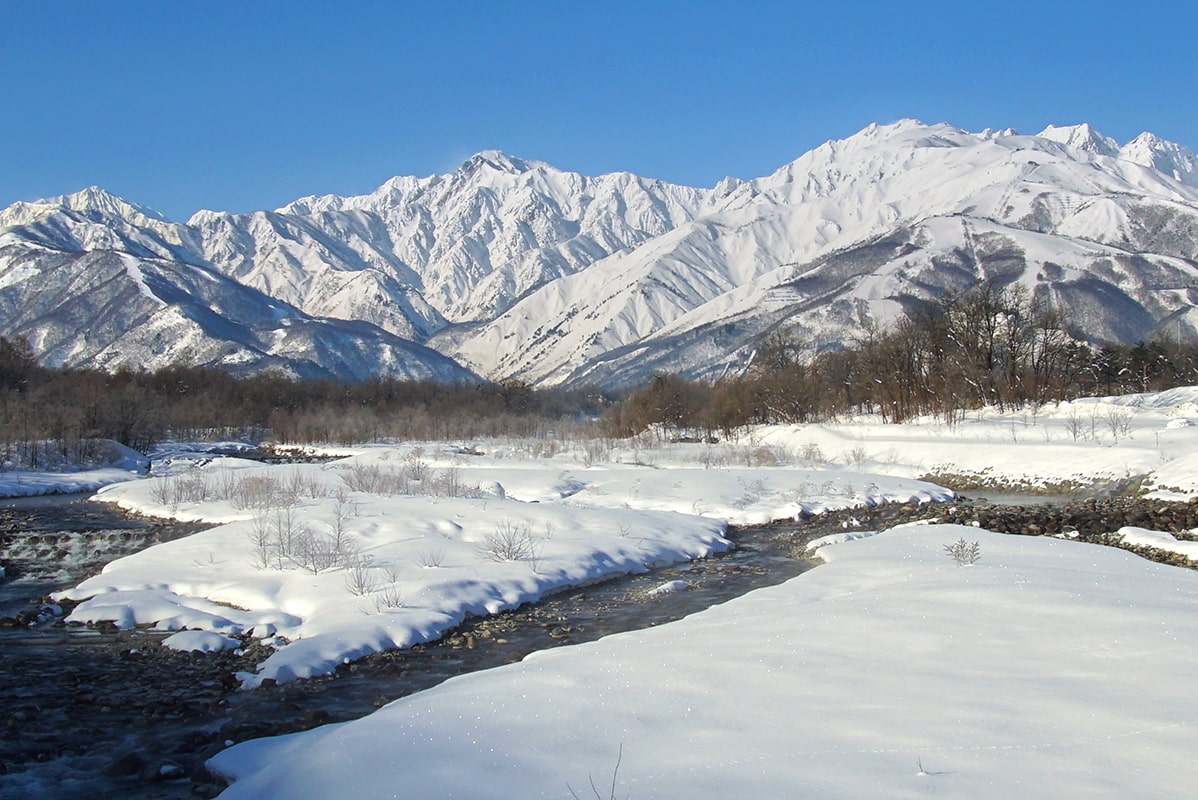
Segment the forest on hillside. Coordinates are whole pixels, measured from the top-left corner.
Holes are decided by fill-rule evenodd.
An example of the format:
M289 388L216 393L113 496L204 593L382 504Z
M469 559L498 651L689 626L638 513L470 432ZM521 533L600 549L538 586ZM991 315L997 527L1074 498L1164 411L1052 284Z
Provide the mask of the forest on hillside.
M907 316L887 331L865 331L859 339L838 349L814 352L782 330L767 337L745 373L713 382L695 382L660 374L609 412L609 429L625 436L654 424L729 434L749 424L822 422L857 414L876 414L896 424L925 414L953 424L968 410L989 406L1003 410L1029 408L1086 396L1105 396L1154 391L1198 383L1198 344L1160 338L1131 345L1089 345L1059 310L1017 286L989 285L952 295Z
M482 437L629 436L654 427L680 435L729 438L749 424L826 422L856 414L876 414L893 423L928 414L952 424L970 409L1034 407L1082 396L1126 394L1198 383L1198 345L1163 339L1129 345L1086 345L1057 310L1012 287L987 286L945 298L883 331L869 331L837 350L813 351L781 330L766 337L747 371L715 381L695 381L665 373L619 398L593 388L533 388L517 382L446 383L376 379L350 384L326 380L298 380L271 373L239 378L214 368L177 366L150 372L49 369L38 364L27 341L0 338L0 464L34 467L89 462L98 439L113 439L144 453L165 438L207 441L226 439L269 440L280 444L462 439Z

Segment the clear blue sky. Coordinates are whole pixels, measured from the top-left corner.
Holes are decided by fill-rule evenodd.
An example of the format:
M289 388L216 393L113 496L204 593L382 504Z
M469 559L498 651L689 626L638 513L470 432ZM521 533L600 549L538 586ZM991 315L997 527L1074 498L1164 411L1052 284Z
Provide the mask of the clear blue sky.
M1146 129L1198 150L1198 14L1189 2L835 2L477 2L24 2L0 0L0 69L4 90L0 110L0 206L97 185L181 220L200 207L239 211L275 207L306 193L365 193L393 175L447 172L473 152L490 147L589 174L619 170L708 187L725 174L748 178L767 173L827 139L843 137L870 123L912 117L974 129L1009 126L1023 132L1084 121L1123 142Z

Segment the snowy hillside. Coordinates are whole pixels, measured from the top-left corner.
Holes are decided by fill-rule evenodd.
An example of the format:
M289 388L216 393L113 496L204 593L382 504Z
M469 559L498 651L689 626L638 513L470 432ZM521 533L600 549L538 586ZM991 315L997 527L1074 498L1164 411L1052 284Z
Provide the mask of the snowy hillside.
M58 250L0 240L0 336L24 335L47 366L85 365L108 369L156 369L178 362L226 368L237 373L273 369L298 376L364 378L377 374L416 379L471 380L473 376L447 357L363 323L316 319L204 267L112 249Z
M297 372L322 371L347 377L379 372L441 375L447 364L411 342L426 344L490 379L517 378L533 383L635 384L658 369L709 377L744 366L765 334L781 327L814 346L836 346L928 299L987 280L1020 283L1060 305L1077 334L1095 340L1136 341L1164 329L1186 336L1198 332L1198 156L1146 132L1123 146L1086 125L1047 128L1036 136L989 130L977 133L905 119L825 143L769 175L748 182L727 178L712 189L687 188L625 173L588 177L492 151L477 154L448 175L392 178L367 196L307 196L274 211L234 214L201 210L183 225L97 189L0 210L0 308L22 308L22 316L4 315L0 334L24 333L51 363L118 365L127 353L152 354L155 363L200 355L210 363L259 363L239 351L247 345ZM173 281L177 291L165 305L206 307L224 322L196 326L188 336L152 337L100 312L93 286L77 277L29 282L24 275L50 275L64 263L109 261L114 253L170 275L204 275L204 280ZM282 309L329 335L289 336L285 351L241 329L259 330ZM67 305L80 345L25 309ZM220 277L235 280L220 285L231 307L191 291Z
M667 369L709 376L746 362L762 334L784 324L815 344L843 342L872 322L885 324L915 302L988 279L1023 283L1033 292L1048 292L1082 336L1130 341L1151 335L1163 321L1192 334L1198 322L1193 306L1198 278L1198 191L1133 161L1090 152L1108 144L1087 128L1050 130L1051 137L967 133L948 126L905 121L887 126L872 126L846 140L826 143L769 176L742 185L721 201L719 210L636 249L605 259L584 272L537 291L460 344L454 354L488 375L554 382L635 383L654 370Z

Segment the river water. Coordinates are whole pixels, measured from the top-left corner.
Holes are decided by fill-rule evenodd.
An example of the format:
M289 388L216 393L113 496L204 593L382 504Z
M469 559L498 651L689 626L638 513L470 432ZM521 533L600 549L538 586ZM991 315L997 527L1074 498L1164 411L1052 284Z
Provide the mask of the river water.
M378 654L346 666L335 675L247 692L238 691L231 674L251 668L265 653L182 654L160 647L161 636L147 631L100 632L48 622L0 632L0 708L8 713L0 733L0 798L183 798L218 791L206 784L201 764L215 752L233 742L361 717L385 703L463 673L514 662L535 651L671 621L764 586L780 583L811 567L813 562L793 557L800 532L793 526L764 526L731 531L738 547L727 554L562 592L512 612L467 623L436 644ZM28 601L75 583L110 560L153 543L194 532L198 526L134 519L109 506L75 498L37 498L0 504L0 561L9 575L0 585L0 617L40 608ZM686 583L685 590L651 594L651 590L673 580Z
M123 513L108 504L87 502L87 495L59 495L51 496L0 500L0 565L6 573L0 580L0 617L10 617L22 611L36 610L34 605L50 592L63 588L99 571L106 563L159 542L193 533L205 526L136 518Z

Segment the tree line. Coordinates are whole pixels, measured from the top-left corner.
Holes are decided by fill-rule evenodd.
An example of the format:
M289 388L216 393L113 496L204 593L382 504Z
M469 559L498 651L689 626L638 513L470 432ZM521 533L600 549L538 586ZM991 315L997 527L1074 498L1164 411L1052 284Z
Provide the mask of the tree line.
M968 410L988 405L1002 409L1032 407L1083 396L1145 392L1198 383L1198 345L1160 338L1131 345L1089 346L1070 326L1059 310L1018 286L987 285L965 293L953 294L908 315L886 331L866 330L859 339L837 350L814 352L782 331L768 336L743 374L712 382L688 381L676 375L658 375L606 413L604 424L611 435L628 435L656 425L725 437L750 424L822 422L853 414L879 414L885 421L900 422L927 414L953 424Z
M176 366L151 372L50 369L39 365L25 340L0 338L0 462L42 467L48 461L87 462L97 439L113 439L144 453L168 435L185 441L269 437L278 443L360 443L387 439L436 440L502 436L530 438L560 436L567 428L581 426L583 434L622 438L656 425L697 435L729 437L751 424L820 422L856 414L876 414L894 423L929 414L952 424L967 410L987 405L1005 409L1035 406L1081 396L1153 391L1198 382L1198 345L1161 339L1129 345L1090 346L1071 330L1059 311L1018 287L985 285L914 311L887 330L870 330L838 350L812 350L782 331L766 337L744 373L715 381L695 381L664 373L619 399L593 389L535 389L519 382L446 383L378 378L350 384L327 380L299 380L272 373L243 377L212 368Z
M425 440L503 436L538 437L576 419L595 419L613 400L593 390L535 389L518 382L484 383L448 383L377 378L350 384L329 380L300 380L273 373L239 377L215 368L175 366L150 372L123 370L112 373L87 369L49 369L38 364L25 340L0 338L0 465L11 463L39 467L49 461L88 462L97 439L113 439L144 453L168 436L181 440L260 439L268 436L277 443L358 443L388 439Z

